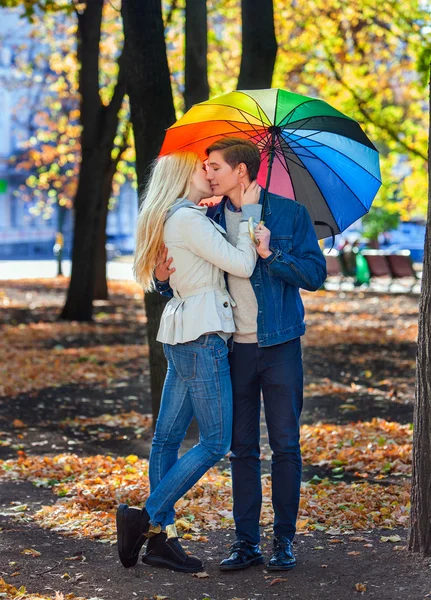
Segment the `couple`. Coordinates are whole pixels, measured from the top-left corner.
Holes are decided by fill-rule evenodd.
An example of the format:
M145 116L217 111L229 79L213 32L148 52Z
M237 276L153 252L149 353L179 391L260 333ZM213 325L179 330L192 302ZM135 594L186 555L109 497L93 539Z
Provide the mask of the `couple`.
M135 275L145 290L155 289L171 298L163 312L157 339L162 342L168 366L150 457L149 472L151 492L143 509L119 505L117 512L117 537L119 557L124 567L136 565L142 546L148 538L143 563L184 572L202 571L202 561L184 552L175 529L175 502L189 490L209 468L230 451L236 541L220 565L221 571L242 569L265 562L260 549L259 521L262 499L259 438L261 391L272 454L272 501L275 515L273 553L266 567L271 570L288 570L297 565L292 546L295 533L301 482L301 458L299 440L299 422L303 398L303 380L300 338L305 332L304 311L298 288L317 290L326 278L326 268L308 212L301 204L270 193L262 216L263 193L256 181L261 155L254 143L237 138L224 138L208 146L206 166L192 153L178 153L158 158L148 184L138 221ZM194 415L200 431L199 443L178 459L178 450ZM257 221L265 220L256 227L257 246L250 240L247 220L252 216ZM200 200L216 195L224 199L212 208L199 206Z

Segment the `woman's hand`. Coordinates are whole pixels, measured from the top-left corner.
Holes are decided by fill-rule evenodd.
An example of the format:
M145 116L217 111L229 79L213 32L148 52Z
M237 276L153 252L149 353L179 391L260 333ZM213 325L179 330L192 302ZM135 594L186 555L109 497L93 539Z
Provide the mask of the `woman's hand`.
M158 281L164 282L168 280L171 274L175 272L176 268L170 268L173 258L167 259L168 249L163 243L161 249L157 257L157 261L156 266L154 273L155 277Z
M253 181L246 190L243 183L240 184L241 188L241 197L240 195L241 202L241 206L248 204L258 204L260 198L261 188L258 184L257 181Z
M267 258L272 252L269 247L271 235L271 231L262 224L260 222L255 229L255 236L257 240L256 248L257 252L261 258Z

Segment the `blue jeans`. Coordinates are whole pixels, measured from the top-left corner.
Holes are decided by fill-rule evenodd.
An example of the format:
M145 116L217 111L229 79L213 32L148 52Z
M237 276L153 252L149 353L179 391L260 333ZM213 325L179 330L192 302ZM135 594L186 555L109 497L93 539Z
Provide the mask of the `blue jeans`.
M196 341L175 345L164 344L164 350L168 363L168 368L163 390L160 410L155 430L150 457L149 470L151 493L145 505L152 524L165 526L174 523L175 515L174 504L180 498L216 463L229 452L232 432L232 393L227 344L216 334L201 335ZM194 415L199 426L199 442L178 460L178 451Z
M285 343L268 347L260 347L256 344L243 344L235 343L230 358L233 393L233 432L231 462L233 493L233 511L237 538L246 540L254 544L260 541L259 523L262 499L260 460L260 424L261 390L263 394L265 414L272 457L271 471L272 477L272 501L274 512L274 536L285 536L292 540L295 534L301 483L301 464L299 420L303 402L303 374L300 337Z

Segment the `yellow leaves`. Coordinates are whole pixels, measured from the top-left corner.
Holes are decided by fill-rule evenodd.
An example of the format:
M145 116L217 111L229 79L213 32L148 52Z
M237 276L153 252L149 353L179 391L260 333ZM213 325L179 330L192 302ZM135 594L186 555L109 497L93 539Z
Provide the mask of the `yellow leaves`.
M19 459L0 462L0 477L7 479L37 481L51 487L53 482L60 482L53 487L53 493L63 495L61 503L43 508L35 514L34 518L40 525L74 537L88 537L111 541L115 540L115 511L118 503L125 502L135 506L142 506L149 493L148 460L137 460L133 465L135 472L131 478L126 468L132 466L123 458L114 458L110 456L95 456L81 457L71 454L62 454L52 457L23 457ZM299 531L322 530L338 535L345 530L361 530L383 527L406 526L409 516L409 484L382 486L378 484L359 483L353 484L339 483L335 486L326 480L316 485L303 485L301 491L301 502L299 512ZM177 516L176 526L197 541L206 541L205 537L200 535L200 531L218 529L232 526L230 475L221 473L216 469L212 469L176 504ZM264 499L261 520L263 526L271 524L273 520L271 501L271 477L264 477L262 481ZM62 494L62 481L69 476L67 497ZM67 474L64 468L68 464Z
M35 594L28 592L24 586L17 588L9 584L0 576L0 594L5 595L8 600L51 600L53 599L52 595L47 596L45 595ZM63 594L59 592L55 592L54 600L66 600ZM69 595L65 596L74 600L85 600L84 598L75 596L74 594Z
M26 549L22 551L21 554L25 555L29 555L33 557L37 557L41 556L41 552L38 551L34 549Z
M367 475L371 472L388 474L393 473L409 474L411 470L412 437L413 433L409 425L404 425L375 418L370 422L362 422L345 425L319 424L314 426L308 425L301 426L301 444L304 463L334 467L343 466L344 470L363 472Z
M401 541L401 537L398 535L395 535L391 536L383 536L379 539L383 542L390 542L394 543L399 542Z
M189 522L184 519L178 519L175 521L175 525L178 529L188 531L192 529L193 527L192 523Z
M130 455L125 458L125 460L126 462L132 465L134 465L139 460L138 456L134 455Z

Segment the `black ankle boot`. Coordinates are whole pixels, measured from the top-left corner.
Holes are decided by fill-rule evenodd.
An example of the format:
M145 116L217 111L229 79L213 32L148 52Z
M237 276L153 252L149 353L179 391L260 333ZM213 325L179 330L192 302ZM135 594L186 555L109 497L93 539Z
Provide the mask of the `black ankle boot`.
M127 568L134 566L138 560L140 551L147 538L148 531L150 527L149 516L145 508L141 509L137 508L129 507L125 504L120 504L117 510L116 518L117 532L117 547L120 560L123 566Z
M198 572L203 570L203 563L196 557L187 555L181 545L177 537L167 537L166 532L162 532L149 539L146 549L146 553L142 558L143 563L151 566L160 567L164 567L176 571L188 573Z

